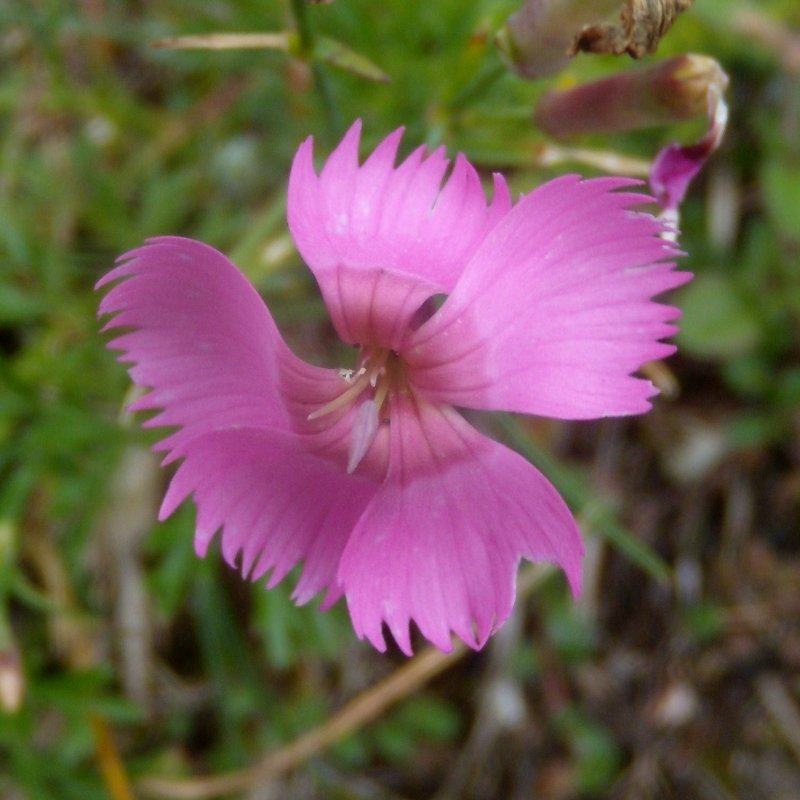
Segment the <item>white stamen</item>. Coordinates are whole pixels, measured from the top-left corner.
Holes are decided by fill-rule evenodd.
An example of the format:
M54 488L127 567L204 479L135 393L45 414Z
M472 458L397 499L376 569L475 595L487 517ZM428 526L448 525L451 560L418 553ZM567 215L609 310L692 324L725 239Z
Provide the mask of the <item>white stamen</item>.
M386 372L386 368L383 366L373 371L370 375L370 380L369 378L370 385L373 389L376 387L378 382L381 377L385 376Z
M360 406L355 415L350 439L347 470L348 474L352 474L358 466L368 451L374 440L379 426L378 408L374 400L366 400Z
M366 374L366 368L363 366L357 370L344 368L338 370L338 373L343 380L347 383L352 383L354 379Z
M309 414L307 418L310 421L327 415L346 406L358 396L366 387L369 381L364 375L363 371L359 370L358 375L346 390L329 402L318 408Z

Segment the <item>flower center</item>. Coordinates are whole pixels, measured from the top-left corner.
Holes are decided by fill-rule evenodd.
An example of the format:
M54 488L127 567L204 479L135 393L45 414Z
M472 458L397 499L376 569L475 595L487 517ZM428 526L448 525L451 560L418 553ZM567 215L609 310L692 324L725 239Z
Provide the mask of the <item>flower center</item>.
M389 422L388 413L392 394L408 391L407 369L397 352L386 348L362 347L359 357L359 366L356 370L347 369L339 370L346 387L340 394L308 415L308 420L315 420L342 409L354 407L361 397L355 413L349 444L347 472L352 473L367 453L377 434L380 421Z

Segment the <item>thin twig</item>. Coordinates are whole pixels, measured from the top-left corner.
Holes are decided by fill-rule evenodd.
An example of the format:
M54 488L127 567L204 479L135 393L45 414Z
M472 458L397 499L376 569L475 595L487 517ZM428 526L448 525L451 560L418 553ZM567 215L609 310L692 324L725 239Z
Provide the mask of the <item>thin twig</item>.
M800 73L800 37L784 26L770 18L756 7L745 7L737 10L732 17L732 24L735 31L761 43L780 59L785 70L789 73L796 74Z
M338 138L342 128L342 115L336 103L329 77L324 68L313 56L314 46L314 35L308 22L307 9L304 0L292 0L290 5L300 41L300 48L310 60L315 85L321 101L328 125L329 133L332 138Z
M774 674L769 674L759 677L756 681L756 694L786 743L794 754L796 759L800 764L800 711L790 693L779 676Z
M105 786L112 800L135 800L123 762L106 721L94 713L89 720L94 736L98 762Z
M152 43L152 47L162 49L208 49L212 50L247 49L276 49L284 51L289 51L291 44L291 35L286 32L264 32L262 33L216 33L197 35L188 35L161 39Z
M149 778L139 784L142 791L154 796L187 800L201 800L243 790L274 778L301 764L351 733L363 727L377 717L387 708L405 697L457 662L468 652L466 646L458 642L450 653L445 654L433 648L428 648L375 686L359 695L321 725L302 735L284 747L269 755L253 767L213 777L184 780Z
M576 163L613 174L645 178L650 174L651 162L647 160L628 156L612 151L593 150L559 145L548 142L539 145L534 153L534 165L542 167L559 165L565 162Z
M180 800L206 800L230 793L243 791L273 779L303 763L345 737L369 724L388 708L406 697L441 673L458 663L470 650L460 642L456 642L451 653L444 653L432 647L427 648L379 683L359 695L321 725L302 735L284 747L268 755L261 761L252 767L212 777L187 779L147 778L140 781L139 788L150 796ZM548 565L533 565L520 575L519 592L520 597L527 595L553 571Z

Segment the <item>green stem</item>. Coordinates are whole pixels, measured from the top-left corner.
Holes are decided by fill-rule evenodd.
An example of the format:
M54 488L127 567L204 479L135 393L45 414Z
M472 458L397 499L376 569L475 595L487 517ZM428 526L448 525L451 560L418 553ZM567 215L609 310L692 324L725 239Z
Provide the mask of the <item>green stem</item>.
M526 433L517 419L509 415L498 415L499 426L521 454L548 476L570 506L581 515L586 526L594 530L659 583L668 583L671 577L670 567L655 551L623 526L608 505L594 495L587 489L583 478L578 471L559 462L543 448L539 447Z
M301 47L305 53L310 53L312 48L313 40L312 34L309 26L305 0L291 0L291 8L295 23L298 33Z
M291 9L297 30L302 53L310 62L316 90L321 101L329 132L332 141L338 139L343 129L343 118L335 99L331 82L324 66L317 61L314 52L314 35L309 24L306 4L306 0L291 0Z
M508 69L504 63L487 61L474 78L455 95L450 104L450 110L457 110L485 92L497 81L508 73Z
M335 99L331 81L323 65L315 61L312 65L312 71L319 96L322 104L332 142L338 141L342 134L344 126L341 112Z

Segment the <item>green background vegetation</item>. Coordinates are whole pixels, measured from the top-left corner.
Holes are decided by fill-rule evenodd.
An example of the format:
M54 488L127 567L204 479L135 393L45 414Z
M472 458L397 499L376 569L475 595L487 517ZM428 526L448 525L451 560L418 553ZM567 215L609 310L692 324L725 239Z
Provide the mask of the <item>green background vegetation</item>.
M312 279L294 251L284 218L286 181L293 152L309 133L326 155L355 118L364 119L364 152L397 126L406 125L405 152L421 143L462 151L486 174L503 169L518 193L564 170L591 172L576 162L542 167L545 138L530 122L536 100L554 81L525 82L504 68L492 36L518 4L509 0L339 1L322 7L274 0L21 2L0 5L0 671L13 675L16 652L25 690L18 710L0 711L0 796L33 800L126 798L124 785L104 782L101 769L119 756L127 778L208 774L243 768L310 729L405 661L395 652L383 657L356 640L341 604L328 614L293 607L284 586L270 592L242 582L213 555L199 562L192 551L193 510L188 506L163 525L154 522L164 480L146 449L157 437L123 414L130 382L99 336L93 285L119 254L158 234L193 235L230 254L258 287L298 353L331 364L336 348ZM581 518L591 550L587 596L573 607L560 577L549 578L526 600L506 634L382 716L270 784L231 796L370 798L426 797L651 798L790 798L800 783L799 725L800 499L800 13L794 0L755 3L794 45L779 48L737 27L730 2L700 0L663 41L658 56L697 51L716 57L730 76L731 129L683 206L683 246L696 280L673 297L685 312L668 378L681 388L642 420L570 425L497 420L495 432L548 471ZM153 40L184 34L299 30L299 50L222 52L155 49ZM700 122L621 135L588 137L571 144L647 158L676 137L689 143L703 132ZM554 82L582 80L635 66L626 58L580 56ZM340 42L391 78L376 82L329 62ZM344 66L364 72L364 63L350 54Z

